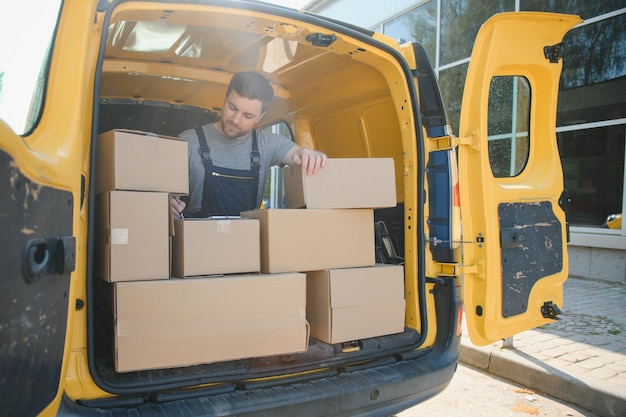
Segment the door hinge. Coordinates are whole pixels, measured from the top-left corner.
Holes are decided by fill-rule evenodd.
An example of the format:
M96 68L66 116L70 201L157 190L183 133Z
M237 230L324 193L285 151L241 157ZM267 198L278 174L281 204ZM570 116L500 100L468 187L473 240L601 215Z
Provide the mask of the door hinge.
M468 137L459 137L454 141L455 145L461 145L469 147L470 151L475 152L479 152L481 147L479 137L479 133L478 129L471 129Z
M558 63L559 59L563 58L562 57L562 43L560 43L550 46L544 46L543 50L545 58L549 60L550 63Z
M476 259L474 265L464 265L459 267L461 274L468 275L474 275L477 280L485 280L485 263L484 259Z

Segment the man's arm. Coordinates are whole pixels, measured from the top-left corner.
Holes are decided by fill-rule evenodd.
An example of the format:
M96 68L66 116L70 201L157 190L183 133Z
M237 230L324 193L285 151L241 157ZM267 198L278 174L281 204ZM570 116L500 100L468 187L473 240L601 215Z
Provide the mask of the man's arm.
M323 152L307 148L302 147L298 145L294 145L286 154L282 162L287 165L293 165L293 164L301 166L302 172L308 175L312 175L318 172L320 168L324 167L326 163L327 157Z

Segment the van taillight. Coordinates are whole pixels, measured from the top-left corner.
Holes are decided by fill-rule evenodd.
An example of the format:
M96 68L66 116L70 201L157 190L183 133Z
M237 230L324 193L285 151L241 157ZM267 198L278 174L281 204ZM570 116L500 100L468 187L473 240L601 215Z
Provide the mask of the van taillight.
M462 335L462 330L463 312L463 308L461 305L458 310L457 319L457 327L456 336L459 337Z

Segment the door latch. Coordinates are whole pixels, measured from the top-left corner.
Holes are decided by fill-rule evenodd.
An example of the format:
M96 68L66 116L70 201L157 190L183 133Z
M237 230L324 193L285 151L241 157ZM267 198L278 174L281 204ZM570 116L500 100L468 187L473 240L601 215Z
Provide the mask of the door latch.
M549 60L550 63L558 63L560 58L562 58L562 43L559 43L554 45L548 46L544 46L543 50L544 54L544 57Z
M551 301L547 301L549 302L544 302L543 306L541 308L541 312L544 318L546 318L554 320L559 320L558 316L561 314L561 310Z

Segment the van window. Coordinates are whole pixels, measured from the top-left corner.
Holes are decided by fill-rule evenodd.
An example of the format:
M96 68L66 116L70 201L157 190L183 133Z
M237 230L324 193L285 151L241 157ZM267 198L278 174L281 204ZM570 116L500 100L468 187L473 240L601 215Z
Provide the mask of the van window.
M0 16L0 81L0 118L6 122L17 134L22 135L32 130L38 119L42 109L49 51L49 47L52 41L55 27L59 12L60 0L41 0L35 2L3 1Z
M489 157L492 173L497 178L518 176L525 167L529 157L530 92L530 84L526 78L517 76L501 76L492 78L489 93L488 126L488 137Z

